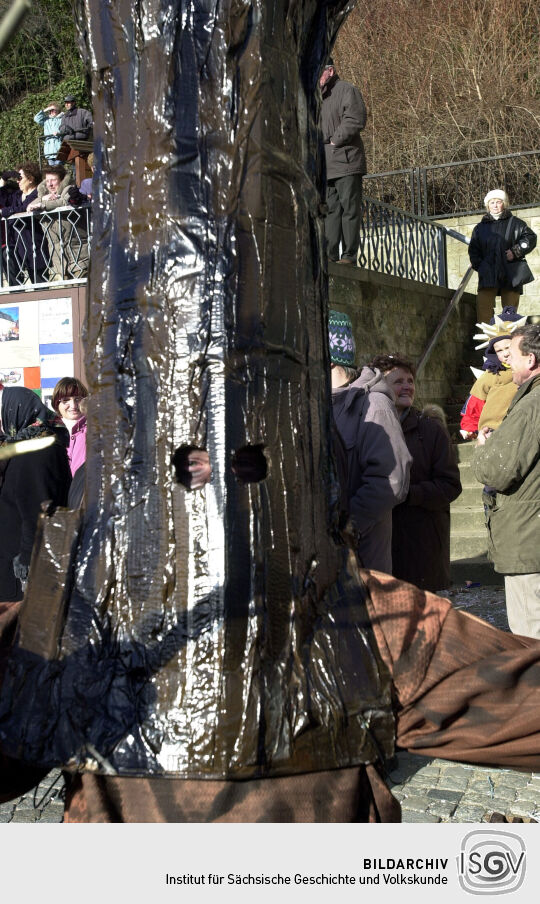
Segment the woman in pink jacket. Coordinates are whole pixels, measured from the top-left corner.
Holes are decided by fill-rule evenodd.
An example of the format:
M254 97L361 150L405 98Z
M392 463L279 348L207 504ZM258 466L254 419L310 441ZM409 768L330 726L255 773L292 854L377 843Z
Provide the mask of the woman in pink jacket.
M54 388L51 402L54 409L59 415L70 433L70 440L68 450L68 456L72 477L85 461L86 453L86 437L87 421L85 411L85 401L88 395L88 390L80 380L72 377L63 377Z

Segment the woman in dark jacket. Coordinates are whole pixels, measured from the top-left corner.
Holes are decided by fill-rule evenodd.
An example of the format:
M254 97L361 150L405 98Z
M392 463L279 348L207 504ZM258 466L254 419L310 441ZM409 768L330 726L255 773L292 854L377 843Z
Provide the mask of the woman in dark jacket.
M493 316L496 296L501 295L502 306L513 305L517 310L523 285L533 281L534 277L524 258L536 246L537 236L524 221L514 216L509 208L509 200L505 191L497 189L487 193L484 202L487 212L479 223L474 228L469 246L469 255L472 266L478 273L477 313L478 321L488 323Z
M10 203L0 208L0 215L3 219L2 228L3 266L8 285L24 284L27 276L31 283L43 282L46 263L42 251L44 238L38 217L26 215L27 209L38 196L38 186L41 180L41 172L37 164L28 161L19 167L19 188L11 198Z
M450 587L450 503L460 495L462 487L448 432L440 420L414 408L415 382L415 369L413 363L398 355L376 357L371 366L381 370L393 394L407 447L412 456L409 493L405 501L392 510L392 572L395 577L413 584L424 590L437 591Z
M67 453L68 434L62 424L31 390L24 388L1 388L1 407L0 450L25 440L53 436L54 442L46 448L0 460L0 603L14 602L23 598L22 585L27 577L38 516L43 502L50 501L55 505L66 505L71 478Z

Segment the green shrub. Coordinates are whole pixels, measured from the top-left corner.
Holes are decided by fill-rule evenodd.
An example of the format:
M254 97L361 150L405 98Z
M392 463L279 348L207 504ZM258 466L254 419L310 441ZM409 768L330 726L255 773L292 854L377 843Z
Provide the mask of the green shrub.
M63 106L63 97L70 92L76 97L79 106L91 109L87 92L85 78L81 71L81 76L71 76L58 83L52 91L42 91L30 94L8 111L0 113L0 169L17 168L20 163L26 160L38 161L38 138L43 135L43 128L32 121L34 115L50 102L57 101Z

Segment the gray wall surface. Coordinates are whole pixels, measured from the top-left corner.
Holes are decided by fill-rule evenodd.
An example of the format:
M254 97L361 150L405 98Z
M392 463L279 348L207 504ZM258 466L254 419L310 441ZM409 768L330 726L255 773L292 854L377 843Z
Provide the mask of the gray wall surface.
M444 313L453 294L451 290L364 270L351 268L336 264L329 264L330 307L351 316L356 343L358 365L367 363L377 353L402 353L417 363ZM449 320L417 385L417 401L443 404L453 393L453 388L459 381L459 371L463 363L480 367L482 363L481 352L475 352L472 337L476 330L476 296L466 292Z

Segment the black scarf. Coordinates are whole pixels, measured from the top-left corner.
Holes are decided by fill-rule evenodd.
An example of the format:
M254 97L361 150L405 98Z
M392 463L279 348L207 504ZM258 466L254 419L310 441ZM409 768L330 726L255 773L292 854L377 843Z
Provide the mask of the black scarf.
M69 433L58 416L44 405L38 396L33 391L26 388L8 388L3 388L1 411L1 421L0 444L6 442L10 443L48 435L55 435L58 441L66 447L69 443Z

